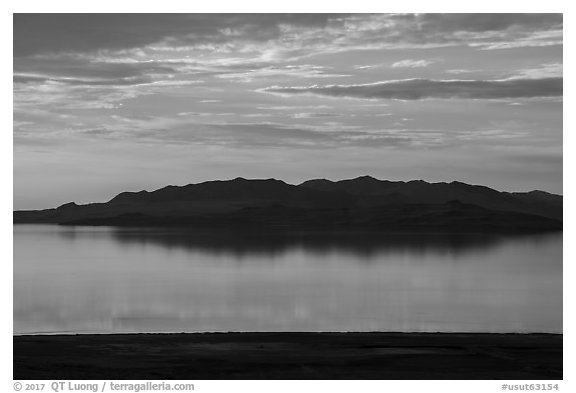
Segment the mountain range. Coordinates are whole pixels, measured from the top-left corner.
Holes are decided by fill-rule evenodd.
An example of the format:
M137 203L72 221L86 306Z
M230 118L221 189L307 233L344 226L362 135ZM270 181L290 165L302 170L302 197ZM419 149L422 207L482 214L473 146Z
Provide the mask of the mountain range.
M562 196L540 191L520 192L502 192L483 186L454 182L431 183L420 180L406 181L388 181L365 176L353 179L334 181L323 179L309 180L295 186L276 179L261 179L251 180L240 178L224 181L210 181L182 186L169 186L153 191L123 192L106 202L80 205L71 202L52 209L19 211L14 211L14 223L52 223L66 225L159 226L179 226L201 228L248 228L252 229L341 231L354 230L372 231L509 232L536 232L562 229Z

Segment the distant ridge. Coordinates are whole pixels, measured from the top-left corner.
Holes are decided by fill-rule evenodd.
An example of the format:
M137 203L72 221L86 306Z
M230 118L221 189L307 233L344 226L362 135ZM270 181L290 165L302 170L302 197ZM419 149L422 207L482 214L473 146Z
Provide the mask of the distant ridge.
M500 192L485 186L468 184L456 181L450 182L429 183L423 180L397 181L378 180L370 176L362 176L357 178L333 182L325 179L316 179L303 182L300 186L327 191L343 191L350 194L371 198L363 202L367 203L380 204L384 201L391 203L443 203L453 200L474 204L491 209L508 210L536 214L558 219L562 219L562 196L537 190L524 193Z
M180 186L168 186L154 191L122 192L107 202L80 205L70 202L55 209L23 211L14 211L14 223L53 223L71 225L142 225L210 227L289 229L399 231L523 231L560 230L562 226L562 196L539 191L521 193L501 192L488 187L457 182L429 183L423 180L401 181L380 180L370 176L362 176L357 178L337 181L314 179L295 185L274 179L247 179L239 177L231 180L218 180Z

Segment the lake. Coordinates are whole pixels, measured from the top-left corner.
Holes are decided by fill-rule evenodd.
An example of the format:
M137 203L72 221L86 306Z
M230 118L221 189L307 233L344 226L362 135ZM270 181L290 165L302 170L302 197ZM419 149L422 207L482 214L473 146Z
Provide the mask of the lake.
M454 235L274 233L234 232L221 233L152 228L70 227L53 225L14 225L13 326L15 334L147 332L250 331L393 331L492 332L562 332L562 233L516 236Z

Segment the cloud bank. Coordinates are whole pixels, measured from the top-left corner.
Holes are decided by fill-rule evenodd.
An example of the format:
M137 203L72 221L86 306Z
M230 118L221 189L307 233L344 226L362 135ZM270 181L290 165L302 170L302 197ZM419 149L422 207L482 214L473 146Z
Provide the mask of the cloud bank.
M269 49L301 52L333 51L343 47L361 47L476 45L489 49L523 46L557 45L562 43L563 14L363 14L353 15L331 14L14 14L14 57L53 53L96 52L104 50L117 51L155 47L164 50L210 49L219 53L255 49L259 51Z
M434 63L434 61L426 60L403 60L394 63L390 66L393 68L419 68L426 67L433 63Z
M429 98L452 99L501 99L514 98L557 97L563 95L563 79L558 77L551 78L531 79L481 80L443 80L413 79L386 81L367 84L313 86L305 87L280 87L276 86L263 89L261 91L286 95L294 95L309 94L332 97L341 97L365 99L419 100Z

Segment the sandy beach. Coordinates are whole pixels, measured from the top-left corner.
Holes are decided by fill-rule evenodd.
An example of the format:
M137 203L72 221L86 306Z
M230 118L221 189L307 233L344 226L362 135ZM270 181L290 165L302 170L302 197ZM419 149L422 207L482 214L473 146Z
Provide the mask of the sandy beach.
M547 380L562 379L563 336L558 334L486 334L454 333L195 333L189 334L35 335L14 336L14 379L159 379L218 380L339 379L402 380L431 379L442 380L487 379Z

